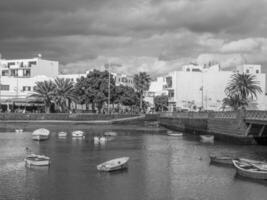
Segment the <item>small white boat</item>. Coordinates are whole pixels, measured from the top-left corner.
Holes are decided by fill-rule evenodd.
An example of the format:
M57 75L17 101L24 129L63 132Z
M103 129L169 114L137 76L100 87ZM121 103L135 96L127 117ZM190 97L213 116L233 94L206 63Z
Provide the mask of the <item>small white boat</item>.
M95 136L94 137L94 143L97 144L99 143L100 139L99 137Z
M202 142L213 143L214 141L214 135L200 135L201 140Z
M231 156L222 156L210 155L210 162L216 164L221 164L226 165L233 166L233 161L232 163L233 157Z
M105 132L104 135L105 136L117 136L117 133L112 131L107 131L109 132Z
M22 133L23 131L23 129L16 129L15 132L18 133Z
M41 129L38 129L34 131L33 131L32 135L32 139L35 140L39 141L43 140L47 140L49 138L50 132L50 131L44 128L39 128Z
M239 159L235 159L241 162L250 164L262 170L265 170L266 172L267 168L267 162L263 161L256 160L244 158L237 158Z
M99 142L102 143L106 143L107 139L106 137L102 136L99 138Z
M67 132L59 132L58 135L58 137L67 137Z
M110 172L111 171L120 170L124 169L128 167L128 162L130 158L128 157L120 157L122 158L117 158L103 163L98 165L97 166L97 170L102 171Z
M75 131L73 131L72 134L73 137L84 137L84 132L79 130Z
M50 165L50 158L46 156L42 155L31 154L27 156L24 160L26 165L31 166L31 165L38 166L46 166Z
M254 179L267 179L267 170L263 170L257 167L257 165L246 162L241 161L237 160L233 160L233 163L236 169L238 174L242 176Z
M170 131L167 131L167 135L169 136L180 137L178 136L183 136L183 133Z

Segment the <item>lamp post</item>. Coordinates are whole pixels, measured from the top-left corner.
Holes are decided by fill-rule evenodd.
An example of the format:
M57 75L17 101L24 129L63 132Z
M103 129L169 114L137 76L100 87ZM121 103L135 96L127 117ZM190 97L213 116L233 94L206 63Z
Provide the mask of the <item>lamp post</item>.
M108 65L108 71L109 75L108 80L108 114L110 114L110 62Z

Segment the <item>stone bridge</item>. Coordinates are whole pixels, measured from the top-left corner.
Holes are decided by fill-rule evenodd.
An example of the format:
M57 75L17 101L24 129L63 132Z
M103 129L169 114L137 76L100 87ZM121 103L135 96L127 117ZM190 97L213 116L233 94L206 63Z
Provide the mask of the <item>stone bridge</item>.
M186 131L205 133L209 133L217 135L218 137L223 136L232 136L244 138L252 138L259 141L256 143L267 143L267 111L260 111L248 110L250 111L243 110L238 111L216 112L166 112L160 114L160 124L164 126L169 127L168 126L181 131Z

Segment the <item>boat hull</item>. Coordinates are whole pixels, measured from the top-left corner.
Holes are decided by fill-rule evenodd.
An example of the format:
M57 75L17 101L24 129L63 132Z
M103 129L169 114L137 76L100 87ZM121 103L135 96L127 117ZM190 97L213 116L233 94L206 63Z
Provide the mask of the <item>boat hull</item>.
M200 135L200 138L202 142L213 143L214 141L214 136L212 135Z
M84 132L82 131L76 131L72 132L72 137L84 137Z
M245 177L255 179L267 179L267 171L261 170L259 170L252 165L248 163L237 161L239 160L233 160L233 163L236 169L238 174ZM247 168L250 167L252 168Z
M32 139L38 141L47 140L49 138L50 132L49 130L43 128L39 128L41 129L38 129L34 131L33 131L32 135Z
M233 158L231 157L225 156L219 157L211 155L210 158L210 162L214 164L219 164L233 166L233 161L232 163Z
M108 161L101 164L97 165L97 170L101 171L110 172L114 171L121 170L128 168L128 163L129 157L121 157L123 158L119 158Z
M50 136L42 135L32 135L32 140L39 141L43 141L48 139L49 137Z
M26 165L31 166L31 165L36 166L49 166L50 164L50 158L45 156L35 155L31 155L27 157L24 160Z

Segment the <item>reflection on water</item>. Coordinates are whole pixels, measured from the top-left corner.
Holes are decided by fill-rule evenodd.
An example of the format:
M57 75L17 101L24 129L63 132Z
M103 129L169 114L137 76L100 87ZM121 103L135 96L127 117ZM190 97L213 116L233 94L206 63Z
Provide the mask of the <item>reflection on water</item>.
M59 138L57 134L60 131L73 131L66 127L62 126L62 130L49 128L52 132L49 140L41 142L31 141L31 132L24 132L19 134L12 132L0 132L0 199L60 199L64 200L81 199L126 199L130 200L143 199L175 199L186 200L190 199L233 200L263 199L267 194L267 182L251 180L236 176L235 169L230 167L222 167L209 164L209 154L224 154L267 160L267 148L263 146L253 146L227 145L222 143L206 144L199 142L199 138L194 136L172 137L164 135L151 134L134 131L118 130L117 136L108 137L106 143L94 143L94 136L100 136L106 131L106 127L101 128L91 127L85 130L85 138L74 138L69 134L64 138ZM130 156L130 161L127 170L110 173L105 173L96 171L96 165L108 160L123 156ZM25 147L31 148L33 153L48 155L51 159L51 167L26 167L23 161L25 157Z

